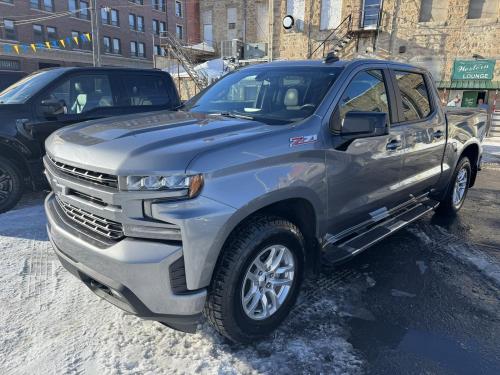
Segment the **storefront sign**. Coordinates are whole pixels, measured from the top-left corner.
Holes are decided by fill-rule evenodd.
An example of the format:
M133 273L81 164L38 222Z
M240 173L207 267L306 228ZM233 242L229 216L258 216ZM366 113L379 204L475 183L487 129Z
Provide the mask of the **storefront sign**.
M452 80L492 80L493 78L495 64L495 60L455 60L453 68Z

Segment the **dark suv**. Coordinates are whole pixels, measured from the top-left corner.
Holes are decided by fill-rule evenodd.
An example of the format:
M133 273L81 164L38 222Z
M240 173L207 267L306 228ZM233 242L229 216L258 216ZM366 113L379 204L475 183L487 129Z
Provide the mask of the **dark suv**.
M180 106L180 100L171 76L163 71L114 68L55 68L35 72L12 85L0 93L0 213L13 207L27 188L38 189L44 186L42 157L45 153L44 141L52 132L64 126L82 121L126 114L163 110L171 110Z

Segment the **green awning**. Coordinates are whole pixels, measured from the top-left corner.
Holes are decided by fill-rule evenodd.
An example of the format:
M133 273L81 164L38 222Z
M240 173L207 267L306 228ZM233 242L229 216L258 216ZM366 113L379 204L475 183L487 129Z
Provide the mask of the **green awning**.
M500 81L476 80L456 80L454 81L438 81L437 84L438 88L442 89L446 88L447 89L455 89L459 90L464 89L482 89L491 90L500 89Z

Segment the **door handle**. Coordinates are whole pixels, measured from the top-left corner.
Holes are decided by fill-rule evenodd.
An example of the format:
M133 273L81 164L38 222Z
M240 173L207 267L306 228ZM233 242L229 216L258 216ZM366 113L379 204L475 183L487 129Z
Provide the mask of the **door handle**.
M396 139L393 139L386 145L386 149L390 151L394 151L401 147L401 141Z
M444 133L440 130L438 130L433 133L433 137L438 139L442 137L443 137Z

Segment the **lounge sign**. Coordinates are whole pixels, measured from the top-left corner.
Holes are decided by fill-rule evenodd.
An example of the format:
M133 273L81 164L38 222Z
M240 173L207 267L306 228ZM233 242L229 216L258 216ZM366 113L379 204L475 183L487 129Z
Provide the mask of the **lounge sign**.
M453 68L452 80L492 80L494 71L495 64L495 60L455 60Z

